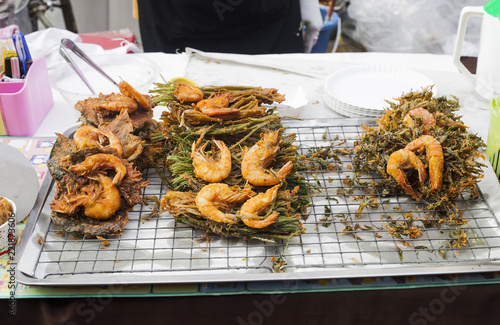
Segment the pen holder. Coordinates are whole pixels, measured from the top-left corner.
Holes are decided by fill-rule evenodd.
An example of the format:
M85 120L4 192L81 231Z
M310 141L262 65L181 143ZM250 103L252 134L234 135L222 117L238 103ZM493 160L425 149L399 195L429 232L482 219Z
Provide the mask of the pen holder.
M52 89L50 88L48 73L45 58L41 57L33 62L25 78L22 82L0 82L0 133L3 121L4 134L11 136L32 136L36 131L50 109L53 105Z

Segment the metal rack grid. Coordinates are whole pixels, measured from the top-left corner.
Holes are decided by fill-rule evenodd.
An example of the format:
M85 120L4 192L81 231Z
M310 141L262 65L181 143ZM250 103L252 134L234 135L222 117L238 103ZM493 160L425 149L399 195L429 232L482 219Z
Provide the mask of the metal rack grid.
M359 199L367 198L367 194L361 191L350 193L345 182L354 172L351 165L353 153L339 154L338 170L331 171L321 170L303 172L303 176L311 183L320 185L311 192L311 203L304 226L307 232L286 242L273 243L212 236L210 240L205 240L204 232L176 222L169 214L163 214L159 217L144 219L153 206L137 206L136 211L129 213L129 221L123 234L116 238L107 239L110 245L104 246L98 239L76 238L70 234L62 234L58 228L49 222L46 230L32 235L42 237L33 272L29 277L47 285L43 279L88 275L97 276L105 280L107 276L161 274L162 278L150 282L169 282L168 275L175 275L175 281L179 281L178 275L194 276L197 281L227 280L226 274L241 274L240 280L277 279L279 274L273 271L273 260L282 254L286 263L282 269L301 278L318 277L314 270L364 267L367 271L401 266L410 268L414 265L431 265L430 269L423 272L438 272L432 265L454 264L458 265L477 264L499 260L500 236L499 224L483 196L473 200L464 193L457 202L459 209L464 210L464 218L471 219L465 227L471 242L468 247L451 249L447 245L446 231L442 229L429 229L419 238L406 240L410 247L389 235L383 226L388 222L384 216L390 216L394 220L404 218L403 213L423 214L421 205L410 198L402 196L378 197L379 206L358 212ZM297 126L293 124L287 127L287 133L295 133L300 154L306 154L310 148L330 146L340 149L353 149L355 140L361 133L361 125L315 126L311 127ZM154 195L161 199L166 189L154 171L148 170L143 175L150 183L143 195ZM39 217L50 214L49 204L55 193L52 185L45 195L46 200ZM359 227L357 231L346 231L346 226ZM344 276L351 273L340 272L329 276ZM269 274L263 278L252 274ZM134 283L148 280L129 280ZM366 175L367 180L374 176ZM313 272L301 272L306 269Z
M294 258L285 268L315 267L409 265L413 264L479 262L499 260L498 254L492 254L500 247L499 222L480 191L480 198L472 199L469 193L462 193L456 203L459 210L464 211L463 219L470 220L466 226L462 226L469 238L469 247L450 248L448 233L454 228L428 229L424 230L423 235L417 238L405 237L398 239L390 235L385 227L391 221L405 221L405 215L411 214L416 219L425 215L424 205L406 196L395 195L386 197L379 194L368 194L360 189L351 192L350 180L355 172L352 168L352 161L355 154L355 141L361 134L363 128L359 125L343 125L324 127L305 127L289 128L288 132L296 132L302 155L312 148L324 147L332 144L335 149L349 149L352 153L339 154L338 171L332 172L324 170L306 171L304 175L309 183L318 184L320 191L312 193L313 201L306 225L308 231L295 242L289 243L288 251ZM366 207L359 212L360 202L372 198L376 208ZM363 182L377 181L380 176L365 174L359 180ZM414 225L423 226L422 221L413 221Z

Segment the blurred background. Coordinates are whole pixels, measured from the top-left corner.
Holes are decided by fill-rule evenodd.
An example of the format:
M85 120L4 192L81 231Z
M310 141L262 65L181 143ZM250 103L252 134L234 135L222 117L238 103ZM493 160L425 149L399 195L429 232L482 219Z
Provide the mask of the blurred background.
M321 0L320 3L326 13L330 7L339 20L329 25L323 36L328 38L328 46L319 50L319 52L328 52L363 51L452 54L461 9L465 6L476 6L485 4L486 0ZM138 21L134 16L134 0L5 0L0 2L0 21L9 19L4 13L8 5L15 4L15 18L22 31L28 32L52 26L80 33L92 33L108 31L124 31L134 34L136 43L141 46L141 38ZM477 56L479 40L472 35L479 35L480 19L476 22L472 18L462 52L464 56ZM327 26L327 20L325 20L325 30Z
M4 0L0 2L0 24L3 26L9 25L12 21L17 24L24 33L28 33L37 30L45 29L51 26L79 33L90 33L110 31L128 30L136 36L137 43L140 44L140 33L138 20L133 16L134 8L134 0L128 0L23 0ZM15 9L15 17L9 17L8 7L13 5Z

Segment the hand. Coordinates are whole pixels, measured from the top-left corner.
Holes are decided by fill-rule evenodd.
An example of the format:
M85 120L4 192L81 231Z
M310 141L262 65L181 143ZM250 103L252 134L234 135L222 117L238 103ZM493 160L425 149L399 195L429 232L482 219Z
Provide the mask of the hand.
M304 35L304 53L310 53L312 48L316 43L318 39L319 34L323 26L323 23L318 0L300 0L300 4L302 20L306 28Z

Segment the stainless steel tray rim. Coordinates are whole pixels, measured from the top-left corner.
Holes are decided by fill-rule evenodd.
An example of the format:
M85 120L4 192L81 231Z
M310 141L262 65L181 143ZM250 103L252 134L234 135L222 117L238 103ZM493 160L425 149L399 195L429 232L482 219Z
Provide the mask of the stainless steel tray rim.
M119 283L126 284L197 282L300 280L355 277L392 276L428 274L463 273L500 270L500 240L498 220L488 205L471 209L477 216L476 224L471 225L470 232L480 232L480 240L492 241L486 247L480 246L452 251L452 260L440 259L434 252L435 260L400 261L394 248L398 241L387 237L371 243L377 246L376 254L388 255L387 263L384 257L375 258L361 250L367 244L357 240L336 241L335 238L341 238L343 231L338 223L334 223L332 229L323 229L321 218L326 216L323 208L331 203L327 195L316 197L308 220L303 223L307 230L304 235L290 239L284 258L290 263L283 267L284 273L273 272L271 258L278 257L285 246L284 242L276 244L260 243L258 248L248 241L230 239L214 236L207 248L193 243L203 234L184 225L176 224L167 213L158 218L141 223L140 217L145 208L141 208L137 219L131 219L122 238L110 239L110 246L100 250L98 241L76 240L70 243L64 238L57 245L80 246L77 256L61 260L60 255L58 269L65 268L72 263L98 263L85 254L110 255L104 262L111 263L115 257L118 262L121 252L128 249L124 243L130 243L136 246L130 259L124 260L141 265L150 262L150 269L138 268L131 271L114 267L104 273L95 268L91 271L73 272L69 270L55 272L52 270L44 276L37 275L36 267L58 259L45 258L58 253L65 256L72 252L48 246L56 241L45 242L48 248L44 251L40 250L37 260L33 265L33 272L26 272L27 268L16 270L19 283L31 285L85 285ZM334 121L315 120L303 127L304 121L285 121L288 132L303 131L297 133L299 142L306 143L305 147L312 147L314 143L324 145L322 137L326 132L330 135L340 133L347 139L350 146L362 123L373 123L372 119L366 120L347 119ZM33 242L38 235L46 235L50 232L36 234L37 226L48 217L42 210L48 203L52 180L47 176L43 183L34 209L23 234L18 251L18 261L29 241ZM162 250L171 250L163 264L170 263L171 269L167 270L159 265ZM403 198L393 203L405 206L415 204L410 198ZM180 270L185 266L175 263L190 260L190 270ZM155 237L135 238L140 233L154 233ZM327 258L336 254L340 262L333 262ZM458 256L456 252L469 256L468 260ZM482 198L469 204L481 203L486 199ZM414 241L418 244L429 239L423 238ZM162 227L150 227L152 223L158 225L161 220ZM175 236L163 235L168 231L174 232ZM312 173L306 171L305 176L312 179ZM338 180L350 172L344 171ZM440 247L429 247L435 252ZM205 263L205 268L199 267L199 263ZM345 196L345 202L349 201L351 197ZM303 262L297 264L291 263L297 260ZM328 186L326 177L323 182ZM349 163L348 159L341 164ZM374 235L368 232L365 236ZM371 220L376 224L379 220ZM489 198L489 192L484 197Z

